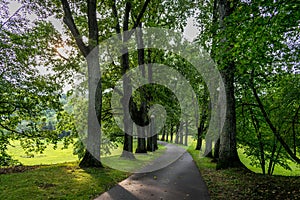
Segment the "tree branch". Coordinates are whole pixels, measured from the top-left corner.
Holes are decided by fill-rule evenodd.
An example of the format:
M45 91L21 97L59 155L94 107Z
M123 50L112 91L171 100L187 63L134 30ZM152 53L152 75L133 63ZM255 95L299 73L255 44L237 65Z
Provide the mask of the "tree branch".
M260 99L256 90L256 89L253 84L253 78L252 76L251 88L254 96L265 119L270 128L277 139L284 148L289 155L293 160L299 164L300 163L300 159L296 156L294 154L287 144L285 142L281 136L278 132L276 128L271 121L265 109L263 104Z
M142 9L139 14L135 22L133 27L132 28L129 32L128 34L128 38L130 38L134 31L139 25L140 24L144 14L146 10L148 5L150 2L150 0L146 0L142 8Z
M134 25L132 29L133 29L137 28L140 23L143 16L149 3L150 3L150 0L146 0L143 6L141 11L138 16Z
M95 0L88 0L88 18L89 36L89 49L90 51L95 47L98 45L98 39L99 35L98 30L98 26L96 14L97 13L96 11L97 1Z
M116 0L114 0L113 3L112 7L113 15L115 16L116 20L116 27L115 27L117 34L120 34L121 32L120 24L119 21L118 14L116 6Z
M11 132L14 133L18 134L22 134L26 136L29 136L26 134L23 133L25 132L19 132L8 127L0 123L0 126L6 130Z
M64 14L65 15L63 19L64 22L68 27L72 34L75 39L76 43L78 46L78 47L84 56L85 57L89 54L88 48L84 43L78 29L75 24L74 19L73 19L69 4L67 0L61 0L62 6L63 6Z
M22 6L15 11L2 25L1 23L1 27L0 28L1 28L7 24L12 18L18 14L18 11L19 13L21 9L22 10L25 6L24 5Z

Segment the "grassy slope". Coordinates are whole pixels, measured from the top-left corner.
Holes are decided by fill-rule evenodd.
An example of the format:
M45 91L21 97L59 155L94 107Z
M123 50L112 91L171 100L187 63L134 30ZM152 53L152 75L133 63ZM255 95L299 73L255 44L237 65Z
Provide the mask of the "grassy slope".
M265 176L261 174L257 174L248 170L242 169L215 170L216 164L211 162L211 159L207 158L200 158L199 151L195 151L192 145L188 150L194 159L201 173L203 178L207 185L212 200L223 200L258 199L300 199L300 178L295 176L294 177L278 176Z

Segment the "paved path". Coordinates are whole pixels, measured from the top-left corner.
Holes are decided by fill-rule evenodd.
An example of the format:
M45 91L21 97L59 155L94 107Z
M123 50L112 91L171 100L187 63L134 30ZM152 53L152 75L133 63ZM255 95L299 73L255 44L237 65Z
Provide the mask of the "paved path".
M172 144L163 143L167 148L165 154L159 158L155 160L152 164L141 170L141 172L150 171L153 169L158 169L158 170L146 173L138 173L134 174L97 198L94 200L180 200L184 199L197 200L206 200L210 199L206 186L191 156L183 149ZM164 168L160 167L164 166Z

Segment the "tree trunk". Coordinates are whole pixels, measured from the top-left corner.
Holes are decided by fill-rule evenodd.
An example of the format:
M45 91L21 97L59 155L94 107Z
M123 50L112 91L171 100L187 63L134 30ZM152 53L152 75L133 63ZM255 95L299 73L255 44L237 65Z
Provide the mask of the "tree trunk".
M137 146L136 153L147 153L146 142L145 137L145 133L143 128L139 128L138 126L138 142Z
M183 122L180 123L179 134L179 144L183 144Z
M175 140L175 144L178 144L179 138L179 136L180 132L179 134L180 124L181 122L177 124L176 127L176 133Z
M170 141L169 140L169 134L168 130L165 130L166 134L166 142ZM167 129L167 126L164 128Z
M100 159L100 153L101 129L100 125L101 121L101 101L102 103L101 92L100 69L99 62L98 51L93 50L93 52L89 55L87 60L88 64L88 69L89 77L88 84L89 92L88 115L88 133L87 138L86 149L84 157L81 161L79 165L81 167L97 167L102 166Z
M84 57L86 58L88 66L88 89L89 93L88 114L88 131L85 155L84 156L79 165L83 167L102 167L100 160L101 121L102 93L100 74L99 56L98 43L99 36L98 29L98 24L96 16L96 7L97 5L96 0L88 0L87 5L88 26L89 36L89 42L88 46L85 45L82 39L80 32L75 24L69 4L67 0L61 0L62 5L64 13L63 21L67 26L75 40L78 47Z
M173 143L173 133L174 135L173 130L173 125L171 122L170 129L170 142Z
M130 76L129 78L126 73L130 68L129 63L129 58L128 47L124 46L122 47L122 52L126 52L122 54L121 61L123 80L123 95L122 104L124 115L123 121L124 125L124 132L125 130L124 136L123 151L121 157L124 157L130 159L134 159L133 150L133 125L131 120L130 119L130 115L128 112L128 107L127 102L129 102L129 100L132 94L132 88L130 80ZM123 31L122 38L124 44L128 41L129 37L128 29L129 21L129 15L131 8L131 4L130 2L126 2L125 6L125 10L123 28L124 33Z
M165 129L167 128L163 127L162 134L161 141L165 141L166 139L165 138L166 134L166 130Z
M157 144L158 139L158 135L156 134L152 137L154 137L153 141L154 145L154 150L155 152L158 148L158 142Z
M151 130L152 133L151 133L153 140L153 151L157 150L158 148L157 140L158 136L156 133L155 135L156 131L155 118L153 115L151 118L152 123L151 121L152 125L150 126L152 127Z
M199 126L197 129L197 140L196 149L194 150L201 150L202 146L202 132Z
M209 140L204 141L206 142L205 145L206 143L205 148L205 152L204 153L205 157L213 158L212 149L212 142L213 141Z
M237 152L236 143L236 116L235 107L234 84L234 66L233 64L229 66L228 65L226 70L222 70L221 73L222 74L225 87L226 97L226 106L227 108L225 118L224 126L221 132L220 137L220 145L219 158L217 166L217 169L221 169L233 167L238 167L242 166Z
M138 50L138 61L139 67L144 78L146 77L144 62L145 61L143 37L142 36L142 31L138 29L136 29L136 38ZM139 117L142 119L139 119L143 122L137 125L144 126L147 124L147 110L146 108L147 104L147 100L145 91L142 88L142 90L140 93L141 98L143 102L142 101L140 109L141 114ZM137 146L136 153L147 153L146 143L145 136L145 130L142 128L138 128L138 142ZM142 28L142 24L141 25L140 23L139 28Z
M217 169L224 169L232 167L238 167L243 166L238 156L236 145L236 114L235 107L234 80L235 66L233 62L229 62L226 60L221 60L223 65L220 71L224 84L225 88L226 100L226 109L227 107L225 118L224 126L221 132L220 137L220 144L219 159L217 165ZM225 30L226 28L225 22L225 18L229 16L233 11L237 5L237 1L222 0L218 0L219 10L219 15L220 25L221 29ZM226 43L227 37L223 37L223 42ZM229 48L223 47L227 49Z
M85 154L83 158L79 164L79 167L84 168L88 168L92 167L101 168L103 167L102 163L98 160L91 154L90 155L89 151L85 151Z
M220 143L220 139L218 139L215 144L214 149L214 153L213 157L215 162L219 159L219 155Z
M188 128L188 120L186 120L185 127L186 128L185 133L185 140L184 145L187 146L188 146L188 131L189 133Z
M151 134L152 134L151 131L152 130L148 130L147 145L147 151L154 152L155 151L153 137ZM152 127L148 128L151 129L151 128Z

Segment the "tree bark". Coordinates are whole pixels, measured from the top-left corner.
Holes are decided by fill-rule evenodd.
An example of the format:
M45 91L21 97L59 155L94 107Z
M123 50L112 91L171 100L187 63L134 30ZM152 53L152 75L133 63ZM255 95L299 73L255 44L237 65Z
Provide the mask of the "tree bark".
M166 142L170 141L169 140L169 133L167 129L167 125L165 128L166 136Z
M96 0L88 0L88 7L87 12L88 20L89 38L89 42L88 46L85 45L80 34L79 30L75 24L69 4L67 0L61 0L62 5L64 12L64 16L63 20L71 32L72 35L75 39L77 45L83 56L86 58L88 66L88 89L89 93L88 114L88 131L85 155L84 156L79 165L79 166L84 167L102 167L100 160L101 121L102 95L101 79L99 59L98 38L98 28L96 14Z
M165 141L166 139L165 140L166 134L166 129L167 128L163 127L162 134L161 141Z
M218 139L215 144L214 149L214 156L213 154L214 161L217 161L219 159L219 155L220 143L220 139Z
M138 61L139 67L144 78L146 77L145 68L144 63L145 65L145 60L144 45L142 31L138 29L136 31L136 37L138 52ZM143 128L139 128L138 135L138 142L137 146L136 153L147 153L145 135L145 131ZM147 110L146 108L147 104L146 100L146 95L145 90L142 89L140 93L140 94L142 101L140 109L141 114L140 118L141 118L143 124L139 125L145 126L147 123ZM141 25L140 23L139 28L142 28L142 24Z
M217 165L217 169L224 169L234 167L239 167L243 166L240 160L237 152L236 143L236 113L235 109L236 109L235 105L234 82L235 66L233 62L228 62L228 60L221 60L223 66L220 72L224 82L226 98L226 106L227 110L226 110L224 126L221 132L220 137L220 144L219 159ZM232 1L226 0L218 0L220 29L224 30L226 29L225 18L229 16L234 10L237 4L236 0ZM226 35L222 40L225 45L227 40ZM225 55L228 52L224 52ZM225 49L229 48L223 47Z
M236 116L235 107L234 84L234 65L232 64L226 67L227 69L221 71L225 87L226 97L226 106L227 108L225 118L224 126L221 132L220 137L220 144L219 159L217 165L217 169L224 169L232 167L238 167L243 166L241 162L238 155L236 145Z
M187 146L188 146L188 136L189 132L188 125L188 121L186 118L185 129L186 127L185 134L185 140L184 145Z
M178 144L179 140L179 136L180 132L179 134L180 127L180 124L181 122L177 124L176 127L176 133L175 140L175 144Z
M199 126L197 129L197 140L196 149L194 150L201 150L202 146L202 132Z
M212 149L212 141L210 140L206 140L205 143L206 144L205 147L205 152L204 153L205 157L213 158Z
M173 143L173 134L174 136L173 129L173 125L171 122L170 129L170 142Z
M183 144L183 124L185 123L181 122L180 124L179 133L179 144Z

